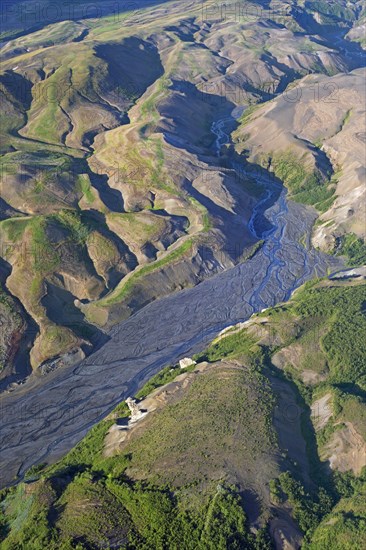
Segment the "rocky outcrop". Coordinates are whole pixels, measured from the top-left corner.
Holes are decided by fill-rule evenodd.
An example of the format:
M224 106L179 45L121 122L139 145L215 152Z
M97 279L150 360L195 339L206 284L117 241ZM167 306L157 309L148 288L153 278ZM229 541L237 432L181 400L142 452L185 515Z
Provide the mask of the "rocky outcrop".
M130 423L133 423L141 419L146 413L146 411L141 410L136 401L136 400L130 397L127 397L126 402L128 406L131 413L130 419Z
M190 358L184 358L179 361L179 365L181 369L188 368L188 367L196 365L196 362Z

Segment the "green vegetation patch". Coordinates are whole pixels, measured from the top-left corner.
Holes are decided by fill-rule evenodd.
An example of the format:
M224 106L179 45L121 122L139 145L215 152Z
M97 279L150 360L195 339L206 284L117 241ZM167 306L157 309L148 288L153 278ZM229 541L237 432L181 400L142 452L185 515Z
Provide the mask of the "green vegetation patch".
M362 480L358 483L359 486L352 495L341 499L334 509L327 515L316 529L312 537L310 542L304 545L304 550L328 550L330 547L333 550L350 550L366 548L366 511L365 507L366 493L366 488L365 475Z
M24 233L30 221L30 218L9 218L0 222L0 231L5 233L6 237L5 240L9 240L13 243L15 243L22 239Z
M323 330L318 333L322 348L326 356L330 372L330 379L334 382L348 382L355 383L365 375L366 355L366 349L364 342L366 331L366 317L365 313L366 293L366 284L353 287L343 287L313 288L304 289L296 295L296 299L293 306L295 313L301 316L303 320L321 318L326 329L325 335L322 334Z
M257 361L261 361L262 357L261 349L257 346L255 341L244 329L238 331L233 334L223 335L223 337L217 339L203 352L194 356L194 358L197 362L204 361L213 362L228 358L243 357L243 356L252 363L256 363Z
M318 281L313 281L303 286L294 296L293 300L285 305L270 309L259 315L268 317L267 329L274 343L278 335L282 341L273 344L269 352L273 354L283 348L289 351L296 345L297 352L290 359L296 368L296 379L299 384L301 371L307 369L327 375L327 382L331 384L354 384L366 388L365 381L366 349L363 344L366 332L366 317L365 313L366 293L366 284L326 286Z
M131 275L131 276L126 282L122 281L121 286L116 288L109 296L99 302L100 305L112 305L121 301L132 289L138 280L152 272L178 260L192 249L193 239L188 239L179 247L169 253L161 259L154 262L143 267Z
M55 523L60 540L83 541L83 548L108 548L114 543L124 546L127 541L127 535L131 527L131 520L126 510L117 498L107 489L103 480L99 480L88 471L77 474L69 484L55 505L55 510L58 517Z
M320 488L317 495L311 495L306 491L300 481L294 478L290 472L285 472L280 475L278 480L280 489L292 508L292 513L299 526L303 533L309 537L315 529L324 515L331 511L333 503L332 499L324 489ZM280 493L277 486L277 496Z
M4 548L12 548L24 540L32 548L71 549L109 547L118 541L122 547L148 549L154 548L193 549L231 549L266 550L271 548L268 535L263 528L254 536L249 530L241 498L234 487L228 486L221 478L221 472L213 483L209 475L202 478L207 485L206 491L197 493L192 507L189 495L195 488L194 479L198 463L212 468L212 461L223 460L228 456L227 437L233 438L233 445L240 445L243 451L248 447L248 438L255 438L255 445L250 445L250 452L267 454L274 443L269 421L271 401L269 388L256 371L232 370L224 392L218 392L223 386L222 375L228 375L217 370L206 375L198 375L190 393L182 397L181 407L177 404L155 417L154 423L135 445L128 445L126 452L104 461L99 459L104 437L112 421L103 421L66 457L56 465L41 472L41 479L37 482L11 489L2 495ZM125 473L126 468L141 468L155 460L155 455L164 456L164 460L173 460L168 466L175 481L168 484L131 480ZM19 500L11 507L13 497L26 488L36 505L40 505L38 493L33 489L39 485L53 490L42 504L42 516L36 516L27 504L26 518L17 529L12 529L11 508L18 521L25 515L23 501ZM182 470L181 465L175 457L175 452L193 451L192 462L186 461L189 482L184 486L176 487L176 474ZM236 437L239 426L247 426L248 437ZM194 442L194 433L201 433L203 437L199 445ZM116 413L126 414L125 404L117 408ZM175 431L167 438L160 437L173 427ZM191 433L188 424L184 418L191 418ZM240 452L239 463L243 464L243 456ZM214 450L218 444L219 458ZM201 429L196 432L195 421ZM209 404L208 396L215 396ZM254 455L251 460L254 468L255 460ZM53 513L44 513L47 508Z
M240 125L242 126L246 124L250 121L252 120L252 116L261 106L261 104L255 104L248 106L243 113L239 120Z
M341 406L340 417L344 420L352 423L356 430L364 439L366 442L366 405L365 400L359 395L351 395L344 392L341 398L338 403Z
M55 549L54 540L54 529L49 525L48 518L49 509L55 497L54 491L49 483L37 482L33 486L31 491L26 485L21 485L9 491L3 491L1 506L0 525L2 526L1 547L4 550L12 550L16 548L23 550L27 549L34 550L41 550L45 548Z
M330 2L323 0L308 0L305 4L310 10L322 15L322 23L330 25L338 25L340 20L343 24L345 21L352 22L357 19L357 6L352 10L352 3L334 2Z
M81 192L84 196L86 201L89 205L94 203L94 202L96 198L95 193L91 185L90 179L88 175L86 174L82 174L78 176L76 183L76 190Z
M89 235L91 230L90 226L82 216L80 212L68 210L62 210L53 216L53 218L70 233L72 241L76 244L84 245Z
M328 208L333 200L335 190L334 185L330 185L328 181L324 180L320 173L316 171L311 171L307 168L303 159L299 159L291 150L285 152L272 154L270 159L272 167L276 176L283 181L286 186L289 190L290 196L295 201L315 206L318 210L323 211Z
M336 253L337 256L344 255L348 257L347 264L350 266L361 266L366 264L366 244L364 240L357 237L354 233L350 233L341 237L339 245L337 248Z
M145 484L139 483L132 485L125 483L114 483L108 482L108 487L125 505L135 525L135 531L130 539L133 544L128 547L145 549L156 548L165 548L195 550L239 548L245 548L252 550L261 548L265 550L270 548L267 537L261 530L256 537L249 533L240 497L233 489L226 487L219 483L209 502L194 513L179 510L179 499L168 492Z
M30 225L31 229L32 243L31 251L32 255L32 265L35 272L41 275L45 275L57 268L60 262L60 258L58 252L50 241L46 231L47 221L45 217L38 216L33 217Z
M247 368L232 364L208 368L201 374L196 374L184 393L177 401L170 402L157 414L150 417L148 428L136 434L123 451L132 457L127 471L160 483L167 482L179 487L212 479L224 470L225 460L230 461L245 472L253 466L260 456L264 462L270 461L265 454L271 454L276 446L276 438L271 425L273 398L268 382L255 368Z

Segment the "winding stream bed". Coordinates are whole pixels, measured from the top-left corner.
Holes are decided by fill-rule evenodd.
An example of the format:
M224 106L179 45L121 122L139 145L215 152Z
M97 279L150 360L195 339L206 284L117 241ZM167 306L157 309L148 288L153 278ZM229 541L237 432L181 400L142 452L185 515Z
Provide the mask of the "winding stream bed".
M297 249L297 253L303 260L303 272L301 278L295 281L292 287L288 287L282 281L279 274L281 270L287 266L283 254L281 254L284 242L284 236L287 228L289 208L286 198L287 189L270 173L263 170L256 173L256 181L263 189L262 195L253 209L248 225L249 230L256 239L264 241L261 252L268 261L268 269L249 299L249 303L256 312L268 306L261 296L272 277L276 278L279 289L285 293L284 300L288 300L292 292L308 278L312 271L312 260L309 256L310 238L306 248L296 241L292 243ZM225 131L225 125L231 119L223 119L212 124L212 132L217 136L215 141L216 153L219 157L222 146L230 141L230 137ZM233 167L241 177L251 176L243 166L233 163ZM267 219L270 223L270 229L265 229L259 220L267 210ZM268 207L273 203L276 195L278 196L276 203L272 208Z
M76 366L56 370L43 378L32 377L15 391L1 397L2 422L0 430L2 486L11 483L15 475L21 476L33 464L46 461L55 461L79 441L91 426L107 415L120 401L132 394L155 373L164 366L201 349L221 330L232 324L248 319L253 313L288 299L292 291L311 277L325 275L328 269L337 269L336 261L310 248L309 237L316 216L309 208L287 201L286 191L271 175L264 172L256 177L265 190L253 211L249 226L255 238L264 239L264 244L252 258L201 283L196 287L181 291L151 303L111 330L111 338L104 346ZM216 141L217 153L228 138L225 132L225 120L219 120L212 128L217 137ZM264 215L268 223L261 223ZM273 201L274 193L278 200Z

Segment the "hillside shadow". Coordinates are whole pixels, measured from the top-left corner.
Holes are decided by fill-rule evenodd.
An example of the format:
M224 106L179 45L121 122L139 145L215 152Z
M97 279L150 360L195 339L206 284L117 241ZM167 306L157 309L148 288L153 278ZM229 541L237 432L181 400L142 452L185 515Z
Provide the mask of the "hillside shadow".
M213 154L212 147L201 147L193 145L180 137L179 125L183 123L177 119L175 135L164 131L164 139L171 145L178 149L184 150L197 156L199 160L209 166L208 170L203 170L202 176L209 186L210 170L229 172L227 183L230 189L230 177L242 186L244 192L251 194L259 199L264 192L263 184L271 189L271 194L263 204L262 208L257 211L255 224L258 234L270 231L275 228L264 214L278 199L283 189L283 183L267 169L255 163L249 163L246 154L239 155L236 151L229 135L241 124L230 115L237 106L225 97L217 94L211 94L197 88L193 83L179 81L173 81L170 89L182 92L186 95L188 101L199 101L211 107L211 128L213 123L221 120L225 121L224 130L228 137L228 143L223 146L219 156ZM222 219L233 249L239 248L236 253L240 255L244 251L243 239L239 240L236 231L238 224L238 214L232 214L218 205L208 197L193 187L187 179L183 187L214 216ZM212 143L215 135L211 130ZM262 185L258 185L258 180L262 180Z
M84 219L91 228L96 230L107 239L113 242L123 260L130 271L134 270L138 266L138 262L136 256L129 248L126 244L117 234L110 230L106 222L105 214L94 209L90 209L84 213ZM118 284L124 275L115 271L110 275L109 284L108 286L113 287Z
M27 312L17 297L10 293L6 286L6 278L10 275L12 268L10 264L0 257L0 280L2 284L3 292L10 297L14 301L26 324L26 328L17 341L12 342L12 345L18 345L16 351L10 349L10 353L13 353L12 358L13 366L11 367L8 362L0 374L0 392L11 384L20 382L32 373L32 368L30 362L30 351L36 337L39 332L39 326Z
M102 91L110 92L114 91L117 100L131 100L136 101L147 89L151 85L164 74L164 69L156 46L137 37L133 36L124 39L121 43L112 43L97 45L95 48L96 55L106 63L108 67L108 74L102 84Z
M333 385L344 393L349 394L356 397L360 397L362 400L366 402L366 391L362 388L356 383L339 383Z
M320 458L318 448L315 429L311 417L311 409L300 392L298 387L294 381L287 377L283 371L273 365L269 357L267 358L266 365L267 373L265 373L273 387L272 379L286 385L292 392L296 400L296 407L288 405L288 409L283 409L283 416L282 423L290 423L296 421L300 421L301 435L306 447L306 459L309 469L308 474L304 471L300 464L291 463L291 468L295 475L300 475L303 481L308 486L307 477L311 481L311 485L316 485L332 487L332 471L328 461L323 462ZM288 470L289 464L287 459L284 467ZM275 389L274 394L277 395Z
M238 493L241 498L243 508L247 516L250 525L256 524L261 515L262 511L262 505L258 494L253 491L254 490L246 489Z
M100 198L106 207L113 212L120 213L124 212L124 202L122 192L109 186L108 182L108 178L107 174L97 173L91 170L91 169L88 165L87 169L87 173L90 179L92 185L98 192Z
M305 35L303 34L311 35L314 42L336 51L349 61L349 70L366 66L366 57L363 49L361 43L352 41L346 39L346 35L352 27L351 23L334 15L332 17L335 24L322 24L316 21L316 19L302 7L296 6L292 11L292 15L296 21L305 32L295 34Z
M95 326L87 322L84 315L79 308L75 307L75 296L67 290L47 281L46 284L47 292L41 300L41 304L46 310L46 314L49 319L56 324L64 326L70 329L80 338L88 340L93 346L93 353L111 339L109 336ZM92 350L84 349L87 354Z

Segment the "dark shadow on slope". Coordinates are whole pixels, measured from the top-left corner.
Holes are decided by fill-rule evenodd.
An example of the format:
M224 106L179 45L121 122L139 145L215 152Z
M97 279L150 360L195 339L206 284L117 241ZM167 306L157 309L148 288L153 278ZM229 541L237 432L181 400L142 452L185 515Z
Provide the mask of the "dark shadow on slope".
M248 521L251 525L256 524L261 515L262 511L261 502L259 497L257 493L256 494L253 490L247 489L239 493L242 500L242 506L247 516Z
M113 93L117 102L124 102L130 100L134 101L144 93L148 87L164 74L164 69L160 59L159 53L155 45L136 37L130 37L125 39L122 43L112 43L99 45L95 47L96 55L108 64L108 76L101 85L102 87L102 92L108 94Z
M236 105L223 96L213 93L208 93L209 89L216 93L218 87L198 89L193 83L172 78L172 83L168 90L172 91L168 101L157 105L159 113L163 119L157 130L163 132L166 141L175 147L196 154L201 160L205 161L203 154L211 155L212 145L214 141L214 136L211 130L212 123L222 118L230 118L230 114ZM172 131L162 126L166 120L170 121ZM235 120L231 118L232 131L236 126Z
M272 90L264 90L266 94L272 93L274 96L284 92L289 84L302 76L302 75L293 69L290 68L283 63L279 62L276 57L274 57L272 53L266 52L260 56L261 60L266 63L271 67L277 68L279 72L283 73L278 82L276 89ZM263 97L262 100L268 100Z
M12 365L6 365L0 375L0 390L5 389L9 384L19 382L32 373L29 354L36 337L39 332L39 328L37 324L24 308L20 301L9 291L6 285L6 280L11 273L12 268L10 264L0 257L0 280L2 284L3 291L13 300L25 324L25 330L18 343L18 347L13 357Z
M39 333L39 326L27 312L23 307L22 313L26 322L27 327L25 333L24 333L20 342L19 348L14 358L14 376L6 377L6 382L9 383L14 381L18 382L28 376L32 373L32 369L30 361L30 352L34 344L36 337ZM21 307L21 302L17 300L18 305Z
M98 84L101 88L97 91L122 110L120 125L129 124L127 111L146 90L152 84L165 73L162 65L158 51L155 45L135 37L129 37L121 43L112 43L95 46L96 55L108 64L108 76ZM92 184L98 191L101 199L112 212L124 212L124 203L122 193L108 185L108 177L104 172L97 173L88 168L88 174ZM84 140L86 145L91 145L95 136L99 132L95 131L85 135Z
M175 117L176 126L174 135L163 130L166 141L178 149L183 149L196 154L199 160L209 165L213 170L227 172L229 177L234 178L236 182L243 186L243 191L250 194L259 179L271 190L271 194L256 215L255 226L257 234L261 234L274 228L265 216L265 211L275 203L283 189L283 183L266 169L256 163L248 163L245 155L238 155L234 148L229 135L238 127L238 122L230 116L236 105L224 97L200 91L191 83L173 80L170 89L185 93L187 106L189 106L190 99L201 101L204 107L210 106L211 124L219 119L225 120L225 132L229 137L229 141L226 145L226 152L219 157L212 155L212 147L195 146L188 140L189 136L185 128L192 120L184 117ZM233 214L216 204L208 197L200 193L187 179L185 188L193 197L206 207L210 214L221 219L224 226L224 231L230 244L229 248L235 251L235 256L239 256L245 249L241 232L237 230L241 224L237 214ZM209 186L210 170L205 170L202 177L206 179ZM175 113L171 110L163 114L174 119ZM255 194L260 196L264 186L260 187Z
M120 213L124 212L124 202L122 194L120 191L110 187L108 184L108 176L105 174L99 174L92 171L88 165L87 172L90 179L92 186L97 190L102 201L109 210Z
M88 36L89 32L89 30L88 29L84 29L79 36L73 39L72 42L79 42L83 41L86 36Z
M350 395L361 398L362 400L366 402L366 391L360 387L357 383L340 383L338 384L334 384L334 386L343 392Z
M93 346L94 352L111 338L95 326L87 322L83 313L74 305L75 297L72 293L48 281L46 283L47 292L40 302L46 308L46 314L49 319L56 324L64 326L73 331L77 336L90 342Z
M244 238L243 233L246 228L244 221L237 212L233 213L217 204L210 198L193 187L191 183L187 180L183 188L196 200L206 208L212 217L216 218L216 223L221 229L225 237L225 243L223 249L225 253L235 261L240 260L244 252L251 243L248 241L248 237ZM211 251L205 248L204 253L205 259L214 261L214 256ZM253 242L255 240L253 236Z
M291 14L295 21L309 34L318 36L312 36L313 41L334 50L347 59L349 70L366 66L366 59L365 52L360 43L345 39L346 35L352 27L351 22L334 17L332 24L324 24L318 23L310 12L306 11L311 6L307 1L304 8L296 6L292 9ZM341 22L343 26L339 26ZM334 7L337 4L333 3Z
M0 221L6 220L16 216L21 216L28 217L24 213L16 209L15 209L10 205L2 198L0 196Z
M0 150L2 154L15 150L13 146L6 137L6 135L21 138L18 132L23 127L27 120L27 112L30 107L32 100L32 89L33 85L31 81L21 75L7 69L0 77L0 99L2 115L1 127L2 135Z
M334 173L334 169L332 164L329 158L325 152L321 149L316 146L311 142L303 137L294 136L297 140L305 144L308 150L310 150L315 159L315 164L316 168L322 175L324 179L330 179Z
M98 211L93 209L84 212L84 218L90 226L94 228L105 237L113 242L122 258L124 258L126 264L129 270L132 271L137 267L138 263L136 256L129 248L124 241L108 228L105 219L105 215ZM112 277L111 286L114 287L122 279L122 275L118 276L116 272Z
M228 152L224 160L226 165L230 165L235 171L237 180L243 187L246 192L255 196L258 200L263 199L267 189L270 192L268 197L257 211L253 223L255 232L261 238L264 234L276 229L266 216L266 211L272 207L278 200L283 190L283 182L267 169L259 164L247 161L246 154L238 154L235 149L232 143L229 143Z
M287 449L287 458L291 460L293 473L296 475L300 475L304 483L310 488L319 485L325 487L332 487L332 483L331 470L328 462L322 462L319 456L315 430L311 418L311 410L300 393L296 384L285 375L283 371L274 366L269 359L268 364L269 369L266 375L270 381L273 390L277 398L277 403L274 418L274 423L277 428L280 438ZM301 454L297 444L296 439L302 439L305 446L305 455ZM296 429L292 430L291 426L297 424L300 429L300 433L296 433ZM294 401L289 400L286 392L293 395ZM288 469L288 460L285 466ZM278 389L282 392L279 396Z
M1 85L7 93L6 99L11 98L17 105L18 109L25 111L29 109L32 101L32 91L33 83L22 75L10 70L6 70L3 74L0 75L0 83ZM2 104L2 110L4 107Z
M195 43L194 33L198 32L200 30L200 26L194 23L194 18L191 18L180 21L178 25L173 25L169 27L166 27L165 31L173 32L182 42L186 42Z

